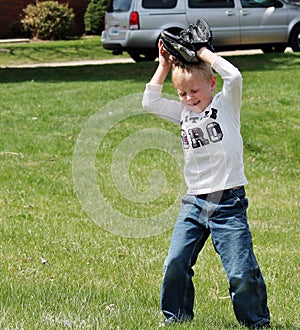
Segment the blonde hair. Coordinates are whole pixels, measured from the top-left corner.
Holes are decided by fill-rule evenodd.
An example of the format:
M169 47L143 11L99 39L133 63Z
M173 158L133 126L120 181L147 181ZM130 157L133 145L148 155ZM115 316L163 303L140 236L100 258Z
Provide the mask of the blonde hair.
M199 78L203 80L208 83L209 83L214 75L214 74L211 67L208 63L202 62L196 63L186 64L179 62L175 64L174 64L172 68L172 81L174 81L174 77L178 78L193 74L199 75Z

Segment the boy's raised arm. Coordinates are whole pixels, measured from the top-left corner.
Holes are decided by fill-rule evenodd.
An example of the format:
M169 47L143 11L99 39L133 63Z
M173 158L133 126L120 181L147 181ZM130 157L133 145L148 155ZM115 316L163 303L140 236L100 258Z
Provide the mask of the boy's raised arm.
M207 63L211 65L217 60L218 56L218 55L213 52L205 47L203 47L197 51L197 54L198 58Z
M165 50L161 41L159 41L159 64L156 70L149 83L155 85L163 85L168 74L172 66L172 60L169 53Z

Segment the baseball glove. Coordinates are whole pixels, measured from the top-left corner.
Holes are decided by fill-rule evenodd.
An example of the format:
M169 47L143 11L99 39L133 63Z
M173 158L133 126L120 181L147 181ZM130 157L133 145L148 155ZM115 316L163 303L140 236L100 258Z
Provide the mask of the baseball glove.
M191 24L186 30L181 30L178 35L173 34L167 31L163 31L160 37L165 48L169 53L175 57L180 61L184 63L192 63L201 62L197 55L197 51L202 47L206 47L212 51L214 50L212 43L212 33L208 24L203 18L199 18L195 24Z

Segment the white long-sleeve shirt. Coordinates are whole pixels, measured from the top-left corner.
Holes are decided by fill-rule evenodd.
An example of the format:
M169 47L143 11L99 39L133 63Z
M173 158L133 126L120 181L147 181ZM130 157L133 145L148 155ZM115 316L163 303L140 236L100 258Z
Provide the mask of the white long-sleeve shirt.
M195 113L183 106L179 101L166 99L162 97L162 85L155 85L147 84L144 94L143 101L143 107L147 110L181 126L181 133L185 164L184 167L184 175L188 189L187 194L195 195L206 194L247 184L247 180L244 173L243 156L243 144L240 132L240 121L242 78L239 70L223 58L219 56L216 61L212 64L212 68L219 74L223 80L223 84L222 91L215 95L210 105L201 113Z

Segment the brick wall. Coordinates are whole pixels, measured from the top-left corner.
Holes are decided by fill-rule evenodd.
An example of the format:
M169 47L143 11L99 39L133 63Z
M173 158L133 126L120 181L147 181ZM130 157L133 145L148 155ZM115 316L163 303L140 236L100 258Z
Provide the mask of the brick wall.
M30 3L34 3L34 0L0 0L0 38L6 38L10 37L11 24L21 19L22 12L25 7ZM75 16L76 32L77 35L81 35L84 31L84 21L83 17L87 6L88 0L57 0L61 3L68 3L69 7L73 8Z

